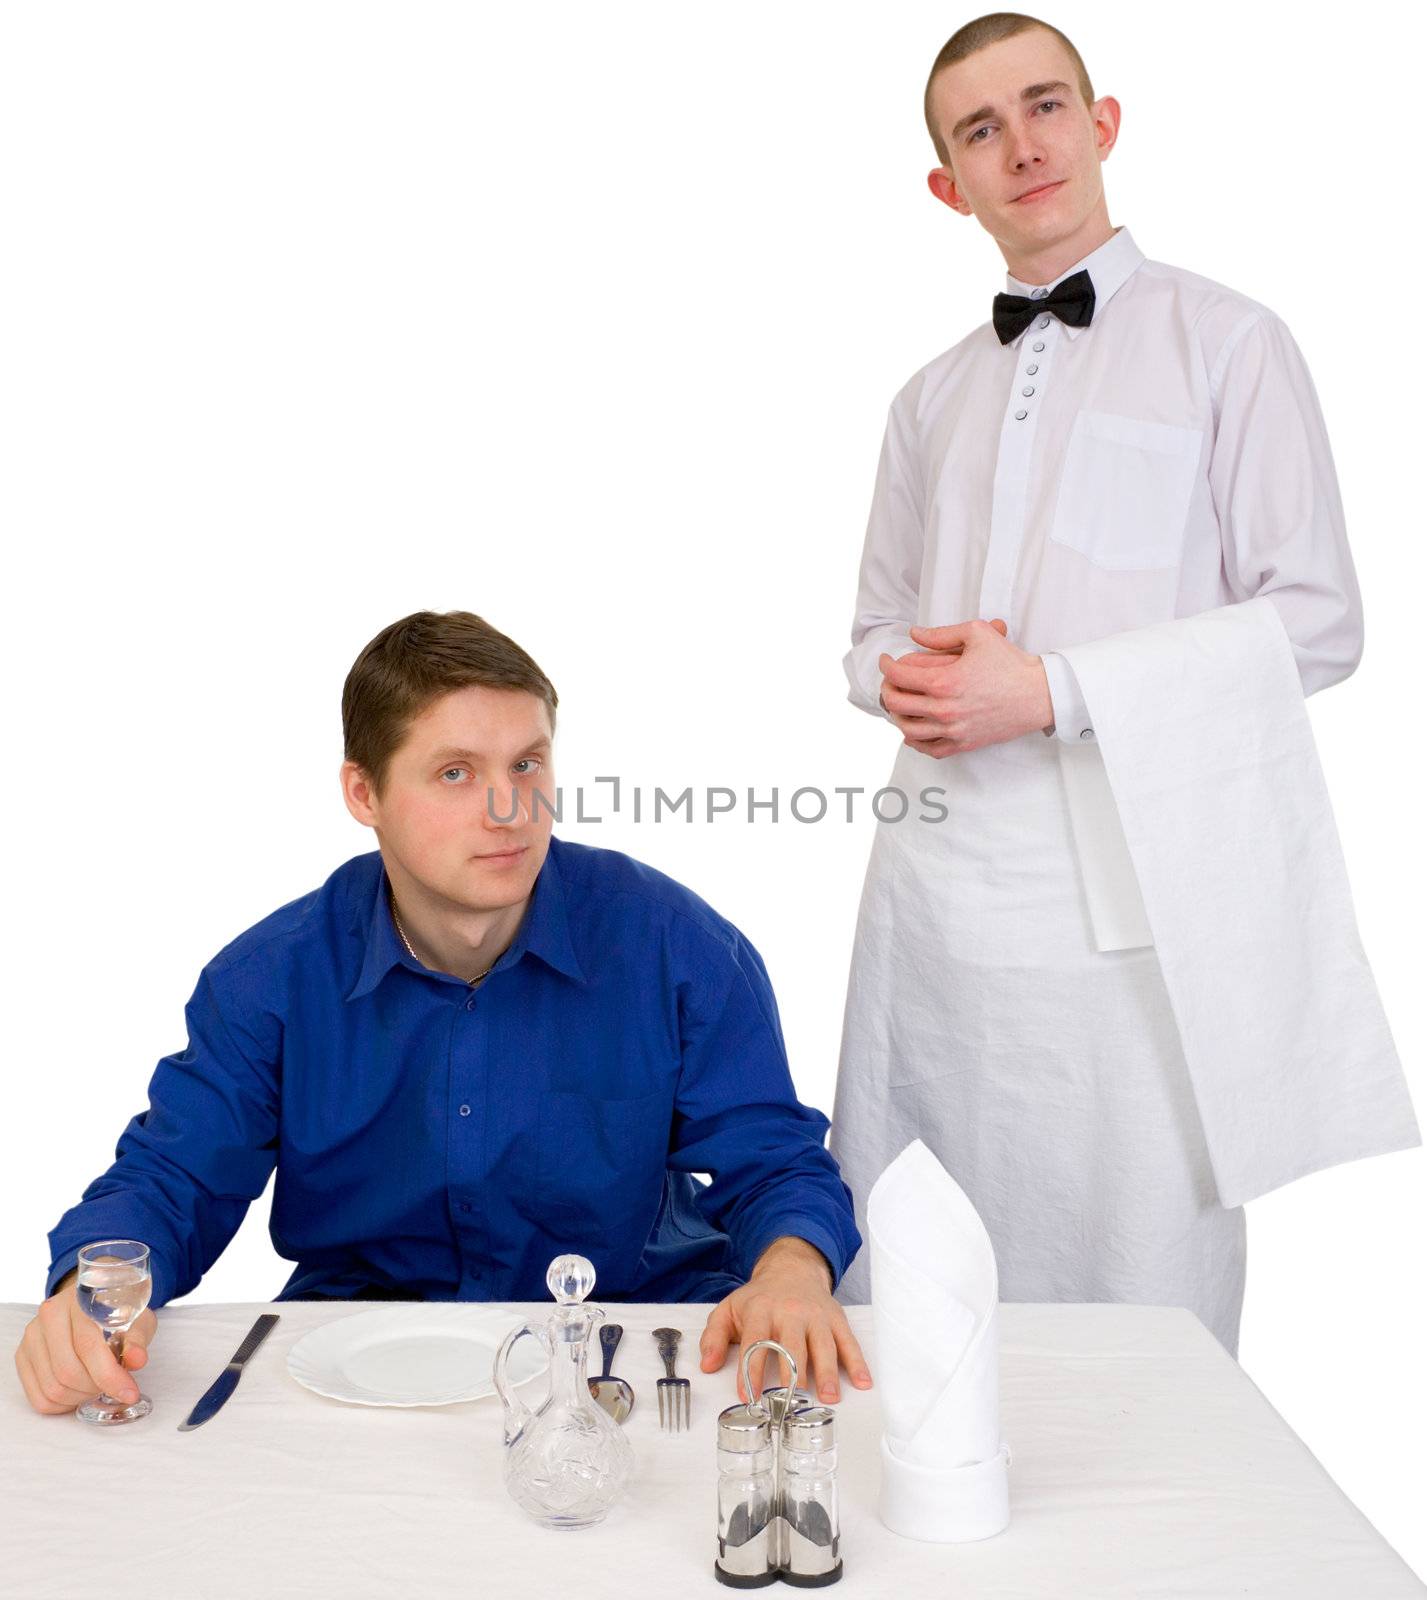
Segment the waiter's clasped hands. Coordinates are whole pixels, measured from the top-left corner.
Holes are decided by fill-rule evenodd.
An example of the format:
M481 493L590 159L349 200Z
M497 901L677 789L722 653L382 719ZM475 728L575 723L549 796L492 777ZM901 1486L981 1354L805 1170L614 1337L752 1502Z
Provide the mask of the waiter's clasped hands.
M942 627L911 627L910 635L923 649L897 658L883 652L878 664L883 674L881 701L910 747L932 758L962 753L1045 729L1054 719L1050 689L1041 657L1023 650L1007 638L1005 621L974 620Z

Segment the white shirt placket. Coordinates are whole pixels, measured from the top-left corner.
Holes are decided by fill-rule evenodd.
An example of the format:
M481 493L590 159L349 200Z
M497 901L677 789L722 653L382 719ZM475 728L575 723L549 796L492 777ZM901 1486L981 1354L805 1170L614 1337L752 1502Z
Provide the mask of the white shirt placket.
M1065 331L1057 318L1047 313L1038 316L1014 344L1016 354L1000 435L993 489L991 525L977 613L982 620L1003 619L1013 640L1021 629L1014 585L1025 528L1028 491L1037 423L1055 352ZM1044 298L1049 288L1035 290L1031 298Z

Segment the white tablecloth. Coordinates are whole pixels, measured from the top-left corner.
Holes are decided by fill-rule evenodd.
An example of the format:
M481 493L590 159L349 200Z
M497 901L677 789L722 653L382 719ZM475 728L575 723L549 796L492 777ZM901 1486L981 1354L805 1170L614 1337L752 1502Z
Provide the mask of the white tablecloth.
M715 1415L734 1399L732 1359L720 1375L698 1373L695 1348L708 1307L610 1306L627 1331L614 1369L635 1384L639 1402L627 1426L638 1460L630 1491L600 1527L569 1533L546 1532L522 1516L503 1488L500 1402L493 1398L442 1408L368 1408L325 1399L298 1385L285 1370L289 1346L313 1327L372 1307L313 1302L165 1307L141 1384L155 1411L140 1423L109 1430L31 1411L12 1366L0 1417L6 1487L0 1502L0 1594L31 1600L116 1593L148 1600L327 1600L450 1600L727 1594L715 1581ZM1003 1433L1012 1446L1012 1521L1006 1533L977 1545L937 1546L896 1538L876 1520L879 1414L876 1393L845 1389L839 1417L845 1598L978 1596L978 1600L1251 1596L1302 1600L1425 1595L1427 1589L1350 1503L1236 1364L1189 1313L1160 1307L1007 1305L1001 1309ZM666 1323L685 1330L683 1370L693 1381L693 1432L667 1437L658 1432L653 1383L661 1371L647 1330ZM258 1314L275 1308L282 1316L222 1413L192 1434L176 1426L228 1360ZM0 1338L12 1352L35 1306L0 1305ZM850 1307L850 1317L876 1372L869 1308Z

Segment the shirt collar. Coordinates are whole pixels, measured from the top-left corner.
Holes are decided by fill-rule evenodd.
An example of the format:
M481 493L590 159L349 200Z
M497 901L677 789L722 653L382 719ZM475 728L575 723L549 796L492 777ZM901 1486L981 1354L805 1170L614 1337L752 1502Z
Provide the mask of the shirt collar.
M564 876L559 865L565 846L553 836L549 842L546 859L537 878L528 912L517 938L496 967L512 964L527 952L545 962L548 966L581 983L587 981L571 941L568 895Z
M1090 327L1103 307L1145 259L1127 228L1122 225L1098 248L1068 268L1048 285L1031 285L1006 274L1006 293L1042 297L1067 277L1081 270L1089 271L1095 293L1095 308ZM1062 324L1062 331L1071 339L1078 337L1086 328ZM1027 329L1012 342L1017 344Z
M554 969L582 983L586 980L571 942L566 889L558 863L561 844L552 837L525 916L514 941L493 967L492 972L507 969L529 953ZM393 966L402 965L425 975L430 970L413 960L400 940L392 920L386 875L377 852L376 882L358 918L358 930L366 935L363 962L355 984L346 997L350 1002L372 992Z

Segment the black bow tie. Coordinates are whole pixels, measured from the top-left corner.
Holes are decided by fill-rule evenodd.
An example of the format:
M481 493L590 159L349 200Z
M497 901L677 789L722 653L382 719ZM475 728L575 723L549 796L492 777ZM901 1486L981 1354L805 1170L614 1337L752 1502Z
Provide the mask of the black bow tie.
M1037 299L997 292L993 301L993 327L1003 346L1016 338L1038 314L1049 310L1069 326L1082 327L1090 324L1095 304L1094 287L1088 270L1082 269L1061 281L1047 296Z

